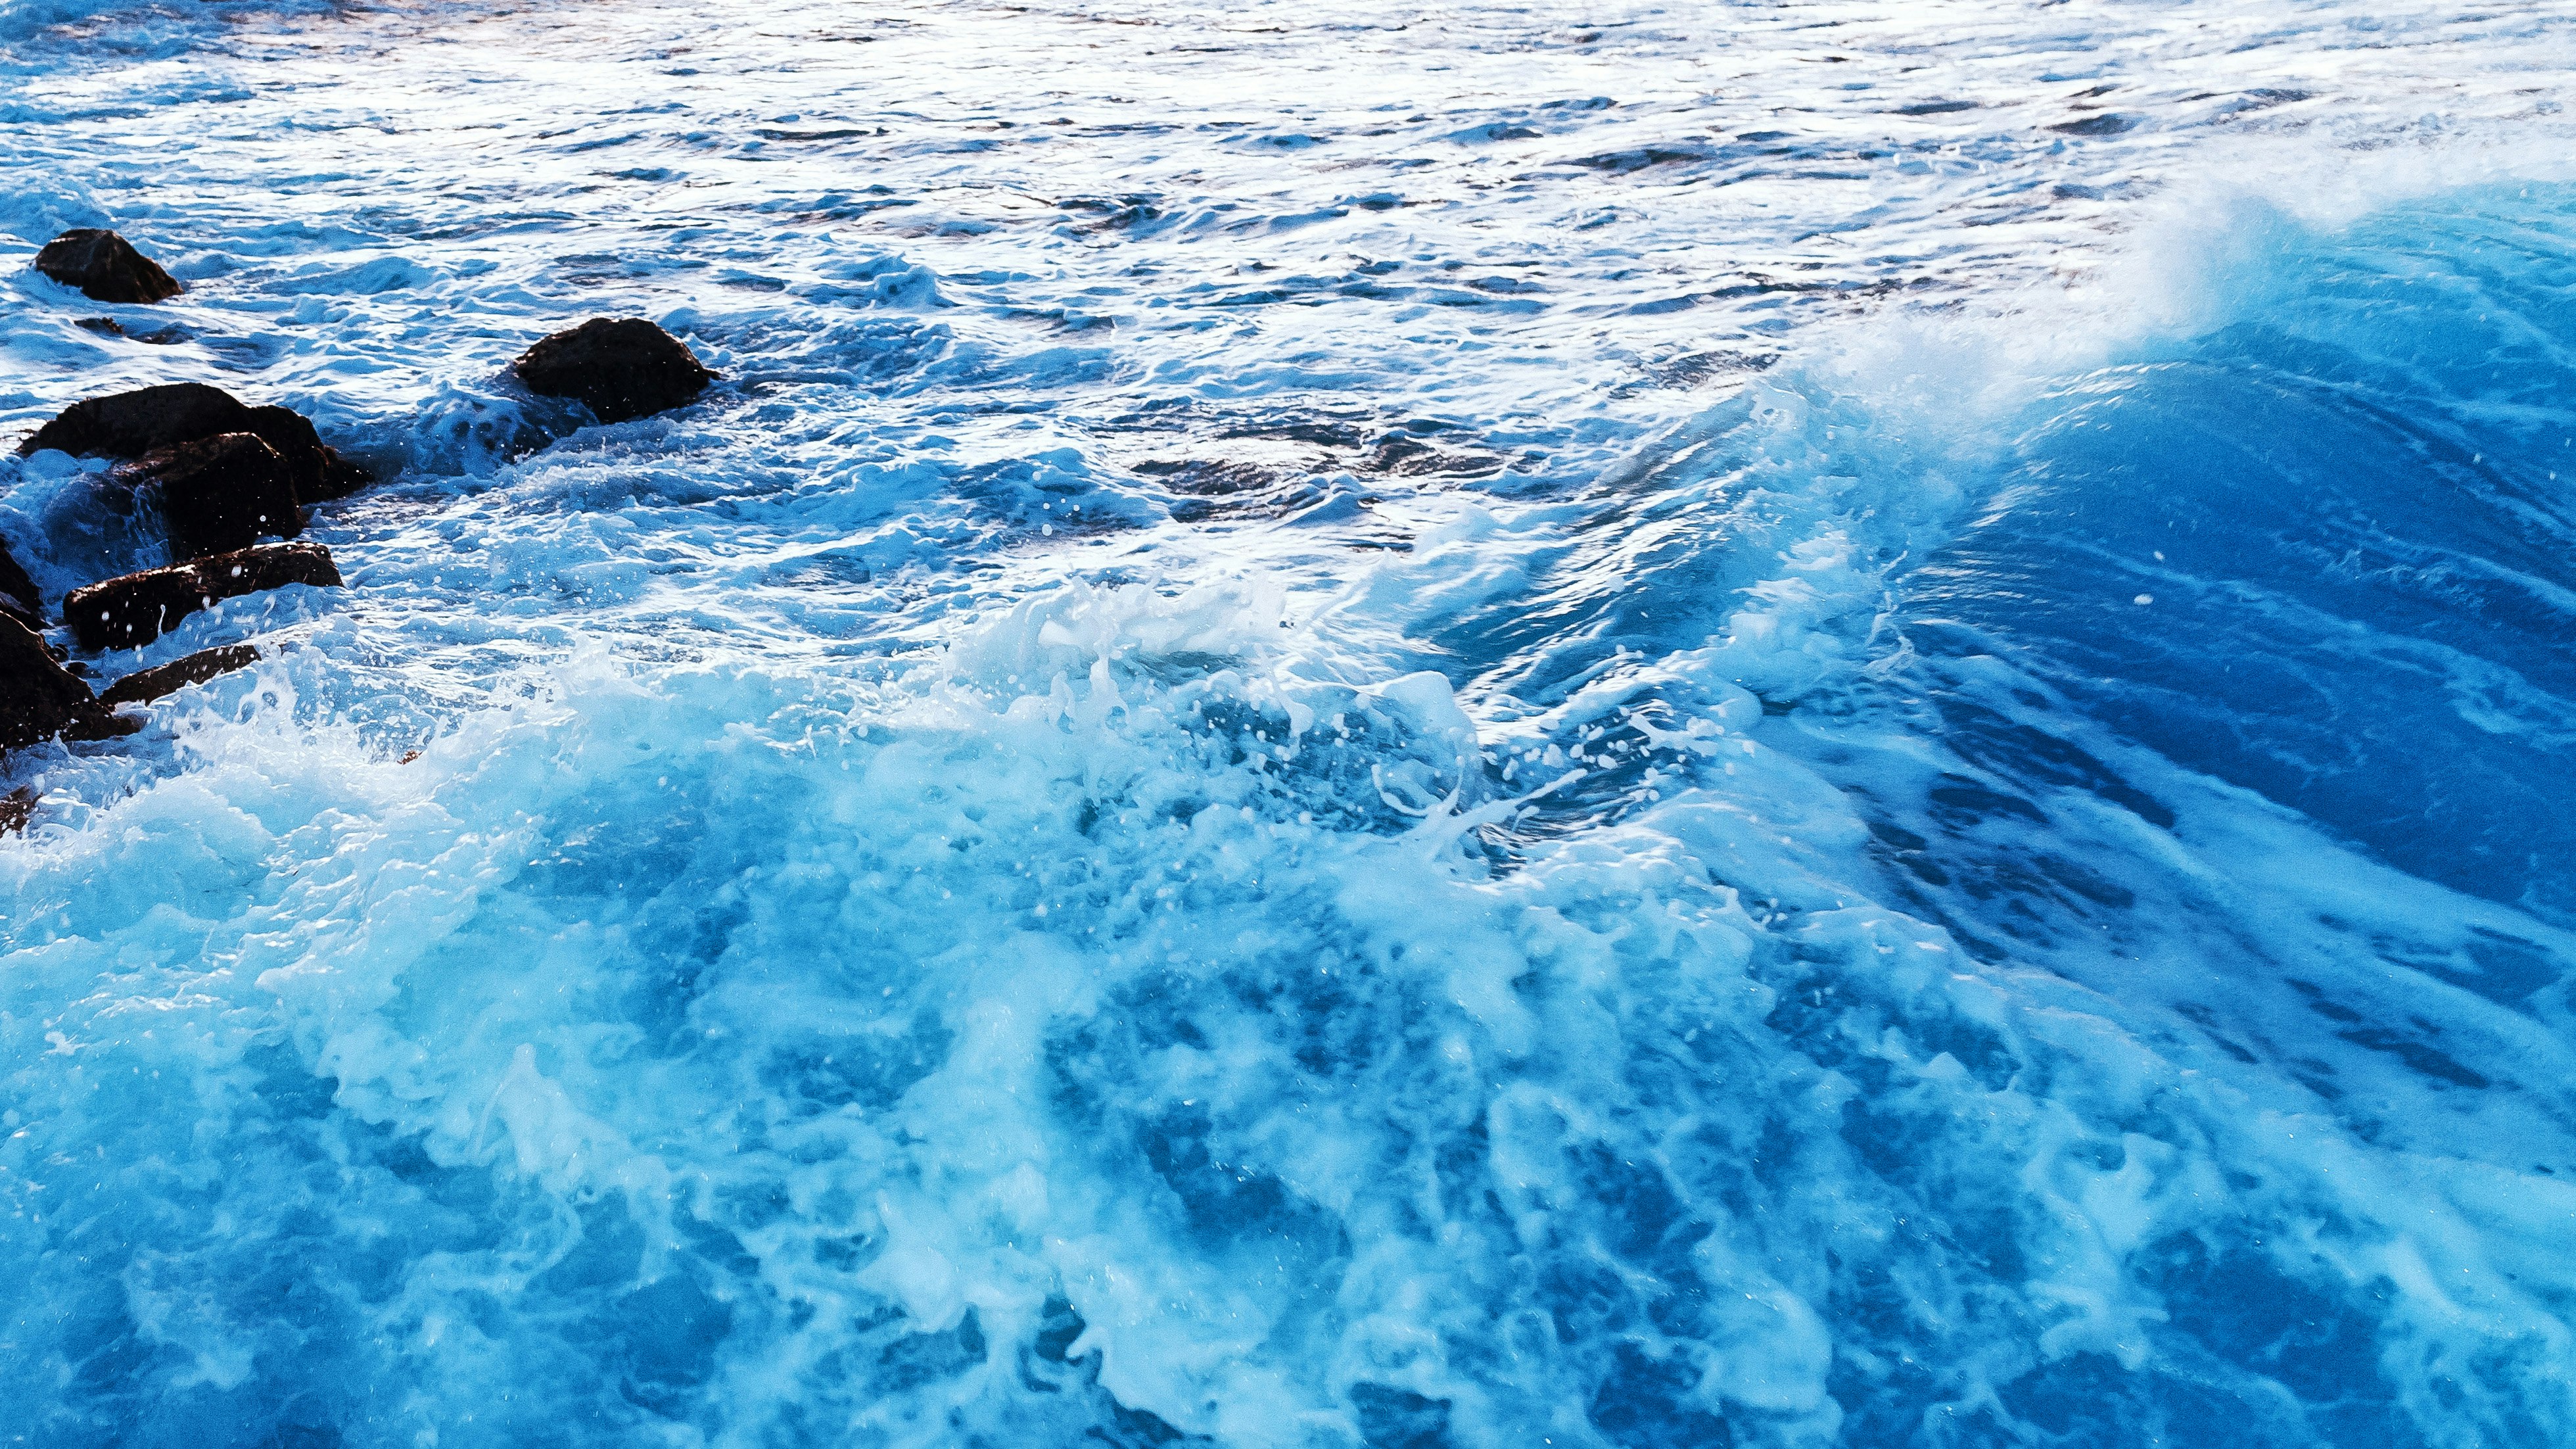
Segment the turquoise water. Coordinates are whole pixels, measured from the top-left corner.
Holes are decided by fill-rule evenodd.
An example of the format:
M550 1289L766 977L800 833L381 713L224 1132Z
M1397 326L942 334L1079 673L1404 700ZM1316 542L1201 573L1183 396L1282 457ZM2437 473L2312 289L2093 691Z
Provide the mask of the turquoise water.
M9 258L69 225L116 224L192 288L165 308L104 308L9 266L0 407L21 428L94 391L192 378L301 408L384 480L315 518L351 587L228 600L99 676L246 639L274 657L159 704L141 736L13 755L0 782L43 794L25 838L0 843L0 1339L6 1440L39 1445L1172 1445L2561 1445L2576 1437L2576 569L2576 188L2558 171L2570 30L2550 13L1992 9L1927 29L1853 9L1345 14L605 6L6 13ZM654 316L726 378L691 409L612 427L515 390L507 359L588 314ZM0 460L0 530L49 594L152 558L89 459Z

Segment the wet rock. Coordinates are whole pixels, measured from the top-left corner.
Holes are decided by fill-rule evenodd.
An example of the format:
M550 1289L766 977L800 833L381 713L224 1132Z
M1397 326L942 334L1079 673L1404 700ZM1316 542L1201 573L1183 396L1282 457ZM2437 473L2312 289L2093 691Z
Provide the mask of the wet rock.
M96 739L130 733L141 726L139 721L119 718L80 681L61 668L37 634L13 618L0 616L0 750L19 749L49 738Z
M1452 452L1403 436L1391 436L1381 442L1367 465L1375 470L1410 476L1480 476L1500 471L1506 466L1506 460L1490 453Z
M517 360L513 370L533 393L579 399L601 422L616 422L653 414L692 401L715 376L679 341L648 320L594 318L572 329L543 338Z
M116 303L154 303L178 294L184 289L168 273L112 230L76 229L64 233L41 249L33 263L38 271L93 298Z
M1194 523L1244 518L1276 518L1295 510L1297 497L1311 475L1310 470L1231 459L1146 460L1133 464L1135 472L1158 479L1179 496L1167 506L1174 521Z
M343 583L326 548L312 543L268 544L111 579L73 592L64 601L65 620L84 649L93 651L146 644L185 617L222 599L294 584L335 587Z
M98 696L102 703L113 706L131 703L147 703L191 685L201 683L257 662L262 653L253 645L226 645L195 652L177 660L130 674L116 681Z
M82 401L68 407L18 446L22 456L50 448L77 455L128 458L221 432L246 431L250 409L221 389L197 382L156 386Z
M44 623L41 596L32 579L10 553L5 541L0 541L0 613L7 613L20 618L32 628L42 630Z
M150 345L170 345L189 340L193 335L177 325L166 325L148 332L128 333L116 319L105 317L75 318L75 325L100 335L123 338Z
M138 459L149 453L225 433L250 433L268 444L285 461L299 500L308 503L344 496L368 480L367 472L322 443L309 420L283 406L248 407L222 390L205 384L181 382L76 402L20 444L21 456L50 448L77 455Z
M21 787L0 798L0 835L21 832L31 817L40 799L31 787Z
M371 479L367 470L339 455L336 450L322 443L311 421L284 406L268 405L248 409L251 418L245 430L267 442L288 465L299 500L308 504L347 496Z
M146 455L127 471L134 482L156 484L174 559L185 560L246 549L263 537L294 537L304 526L294 481L283 458L261 438L245 431L219 434Z

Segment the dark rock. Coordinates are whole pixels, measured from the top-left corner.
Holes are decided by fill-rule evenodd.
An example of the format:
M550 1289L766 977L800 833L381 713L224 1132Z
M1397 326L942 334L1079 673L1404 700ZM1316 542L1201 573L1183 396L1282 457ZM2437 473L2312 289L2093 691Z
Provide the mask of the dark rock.
M0 611L17 616L39 631L44 625L41 596L34 582L8 550L5 541L0 541Z
M98 229L75 229L64 233L41 249L33 263L38 271L93 298L118 303L152 303L177 295L184 289L168 273L113 231Z
M268 405L248 409L251 418L245 429L270 445L289 466L298 500L309 504L344 497L371 480L366 469L341 457L336 450L322 443L311 421L284 406Z
M186 687L253 664L261 657L259 649L250 645L226 645L199 651L165 664L123 676L98 696L108 706L149 702Z
M2099 114L2049 126L2045 128L2053 132L2082 137L2108 136L2124 133L2137 125L2137 118L2114 114Z
M19 445L21 456L50 448L77 455L134 458L152 451L218 433L248 431L250 409L220 388L198 383L180 383L152 387L75 402Z
M30 819L40 799L32 788L23 786L0 798L0 834L21 832Z
M0 617L0 750L21 748L49 738L100 739L133 732L141 722L120 718L57 663L38 636L13 618Z
M185 617L217 600L294 584L335 587L343 583L325 547L312 543L268 544L112 579L71 592L64 602L65 620L84 649L93 651L146 644Z
M245 432L219 434L149 454L125 471L135 482L156 484L175 562L246 549L265 536L292 537L303 529L293 478L280 455L258 436Z
M534 345L513 364L518 377L534 393L579 399L602 423L624 421L682 405L694 399L716 375L700 363L685 345L648 320L594 318L572 329L550 335Z
M19 445L21 456L50 448L78 455L136 459L155 451L225 433L250 433L265 442L285 461L300 501L310 503L343 496L368 480L367 472L322 443L308 419L279 406L249 407L217 387L182 382L81 401L72 405Z
M1369 465L1379 470L1404 475L1481 475L1501 471L1507 460L1494 455L1481 453L1450 452L1401 435L1391 436L1380 443Z
M313 501L325 501L346 496L374 480L374 472L364 465L349 459L326 445L323 450L319 487Z
M149 332L128 333L116 319L105 316L75 319L75 326L106 336L118 337L152 345L170 345L190 340L192 334L177 325L165 325Z

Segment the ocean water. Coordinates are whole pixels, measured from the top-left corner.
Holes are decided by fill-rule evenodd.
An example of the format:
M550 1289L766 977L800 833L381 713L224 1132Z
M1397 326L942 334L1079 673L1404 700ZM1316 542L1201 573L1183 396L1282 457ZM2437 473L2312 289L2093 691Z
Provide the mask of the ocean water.
M40 0L0 9L0 432L111 389L193 379L301 409L383 481L315 517L351 587L228 600L98 677L249 639L271 658L163 701L131 740L22 751L0 773L43 801L0 857L0 1442L49 1446L1914 1446L2558 1446L2576 1442L2576 646L2576 17L2547 4L1421 6L496 4L103 6ZM592 314L652 316L724 374L697 406L613 427L515 388L505 366L533 338ZM50 594L158 557L93 460L0 460L0 532ZM22 265L69 225L116 225L191 287L161 308L94 304Z

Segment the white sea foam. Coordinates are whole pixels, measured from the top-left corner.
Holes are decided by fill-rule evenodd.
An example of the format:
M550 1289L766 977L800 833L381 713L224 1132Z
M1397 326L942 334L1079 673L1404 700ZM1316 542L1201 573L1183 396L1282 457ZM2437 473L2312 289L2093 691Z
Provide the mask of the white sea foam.
M2317 311L2414 204L2440 286L2469 286L2485 217L2548 234L2563 19L2328 7L1993 16L1937 36L1875 12L1443 12L1402 27L1377 16L618 7L322 14L10 20L12 234L112 221L192 284L167 308L101 308L20 271L0 339L12 420L112 387L195 377L298 406L388 478L316 519L352 587L229 600L103 674L239 637L283 646L255 668L173 696L133 742L23 752L5 776L44 795L25 838L5 844L6 1354L34 1394L18 1432L43 1443L1155 1443L1195 1433L1229 1444L2552 1443L2572 1426L2569 920L2549 902L2410 873L2341 826L2089 714L2038 647L1962 648L1923 574L2012 525L2085 400L2242 332L2326 338L2371 369L2422 365L2423 312ZM511 387L501 366L535 334L593 311L657 317L728 379L697 408L609 428ZM87 462L0 462L0 531L50 594L153 553ZM2384 676L2454 668L2477 709L2546 744L2552 681L2430 634ZM2540 245L2492 293L2565 375ZM2564 410L2426 387L2454 431ZM2139 198L2242 194L2245 174L2334 178L2271 207ZM2174 563L2153 593L2175 610L2224 583ZM2445 213L2446 167L2486 188Z

